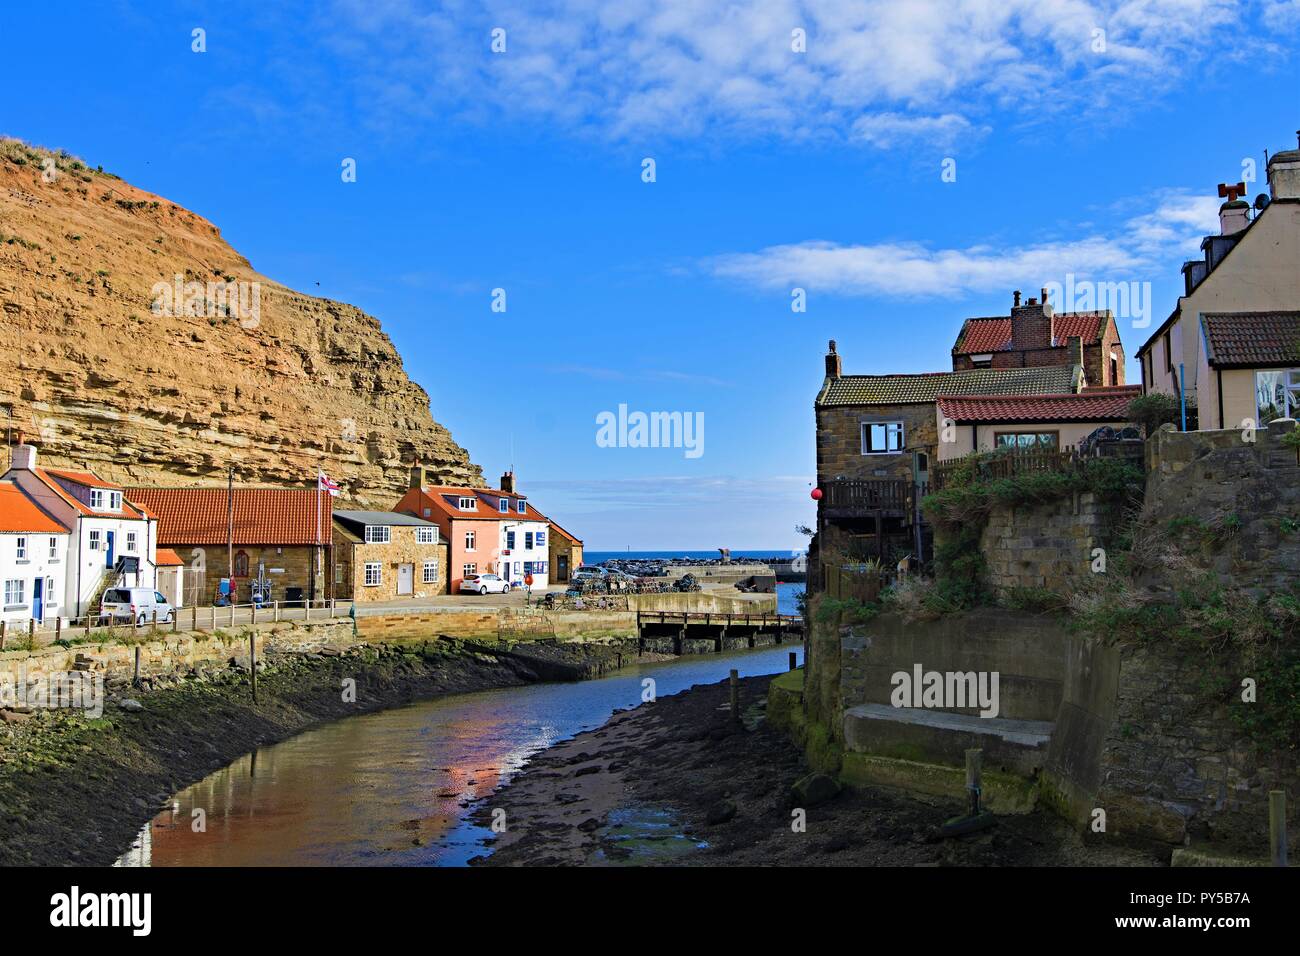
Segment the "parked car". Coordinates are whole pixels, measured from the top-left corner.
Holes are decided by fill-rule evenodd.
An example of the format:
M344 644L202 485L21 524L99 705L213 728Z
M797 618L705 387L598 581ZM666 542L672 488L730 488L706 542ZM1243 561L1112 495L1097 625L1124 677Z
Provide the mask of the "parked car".
M490 593L504 593L510 589L509 583L496 574L476 574L463 577L459 589L460 593L476 593L482 595Z
M604 581L608 573L604 567L585 565L579 567L573 574L571 578L571 582L577 584L587 580L598 581Z
M167 600L161 593L148 588L110 588L105 591L102 597L100 614L101 620L133 622L138 627L152 622L156 613L158 623L172 623L175 611Z

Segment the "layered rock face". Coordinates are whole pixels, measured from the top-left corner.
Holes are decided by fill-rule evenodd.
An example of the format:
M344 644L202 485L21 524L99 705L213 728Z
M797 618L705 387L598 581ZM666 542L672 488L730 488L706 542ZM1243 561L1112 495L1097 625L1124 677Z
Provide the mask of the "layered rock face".
M342 498L367 507L390 507L406 487L409 466L417 459L449 484L482 486L481 470L430 413L428 394L406 376L400 356L376 319L347 304L297 293L257 273L205 218L61 154L52 154L9 140L0 142L0 428L11 424L25 433L48 465L89 469L123 484L204 485L223 481L233 465L237 482L312 487L319 467L343 485Z

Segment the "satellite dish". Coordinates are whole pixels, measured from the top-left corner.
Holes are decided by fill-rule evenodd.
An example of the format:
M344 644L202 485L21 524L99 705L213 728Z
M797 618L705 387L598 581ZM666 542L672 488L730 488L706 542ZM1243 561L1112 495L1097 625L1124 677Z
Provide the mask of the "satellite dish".
M1271 202L1269 195L1266 193L1260 193L1255 198L1253 205L1257 212L1262 212Z

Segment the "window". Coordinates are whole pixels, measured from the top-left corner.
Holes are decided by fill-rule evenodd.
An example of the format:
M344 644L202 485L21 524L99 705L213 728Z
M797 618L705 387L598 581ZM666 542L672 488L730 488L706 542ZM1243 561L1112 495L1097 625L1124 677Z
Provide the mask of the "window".
M502 513L508 513L509 509L509 498L499 498L499 511Z
M92 510L101 511L105 510L106 496L106 492L101 489L92 489L90 493L90 502Z
M58 560L58 546L59 542L57 537L50 537L48 543L48 559L53 562Z
M973 368L992 368L992 353L983 353L981 354L973 354L969 357Z
M126 537L126 544L125 549L126 553L134 554L137 551L136 546L137 536L136 532L127 532Z
M472 530L465 532L465 549L468 551L472 551L476 550L476 532Z
M1166 371L1173 372L1171 340L1170 335L1167 331L1163 338L1163 347L1165 366Z
M435 560L425 560L422 566L422 581L426 584L436 584L438 581L438 562Z
M233 575L239 577L247 577L249 574L249 557L247 553L241 550L234 555L233 568Z
M536 533L536 543L539 548L546 545L546 531L540 531Z
M21 579L15 579L13 580L6 580L4 584L4 605L7 607L13 607L25 605L25 581Z
M505 546L507 550L513 550L515 546L515 531L506 531L506 544Z
M28 556L27 549L27 537L18 537L16 540L16 558L21 561L27 560Z
M534 537L533 532L524 532L524 546L525 550L531 550L533 547L533 541Z
M364 585L368 587L380 586L382 582L382 568L380 562L367 562L364 566Z
M477 499L473 497L460 497L458 501L458 509L464 511L473 510L477 510Z
M904 426L902 422L863 422L862 427L862 454L893 454L902 452L904 448Z
M1059 444L1059 432L1009 432L995 433L995 448L1021 448L1056 449Z
M534 562L530 561L524 561L523 564L523 574L532 574L534 567Z
M386 544L390 542L391 538L391 530L389 526L378 526L366 525L364 532L364 539L366 543L371 544L379 543Z
M344 563L340 562L335 564L335 585L344 585L346 581L346 575L347 567Z
M110 492L110 510L117 511L121 510L122 502L122 494L119 492Z
M422 527L416 529L416 540L418 544L437 544L437 528L426 528Z
M463 576L473 576L477 574L477 565L474 563L465 563L462 568Z
M88 546L89 550L94 551L101 550L101 531L97 530L91 530L89 533Z
M526 502L522 499L517 500L517 512L520 514L526 514L527 510Z
M425 507L423 510L423 517L427 518L431 517L431 508Z
M1300 369L1256 371L1256 384L1258 423L1263 426L1278 418L1296 417L1300 412Z
M1108 384L1114 386L1118 385L1119 371L1119 365L1118 358L1115 353L1111 353L1110 358L1110 380Z

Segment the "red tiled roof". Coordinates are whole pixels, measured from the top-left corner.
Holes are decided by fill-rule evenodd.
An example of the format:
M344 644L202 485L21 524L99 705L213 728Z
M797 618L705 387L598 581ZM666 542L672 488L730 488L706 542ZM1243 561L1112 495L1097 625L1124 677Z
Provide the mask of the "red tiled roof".
M941 413L955 422L1101 422L1124 421L1128 404L1142 392L1139 385L1088 389L1080 393L1028 396L1016 395L941 396L936 400Z
M1205 314L1201 317L1209 364L1218 367L1261 367L1300 364L1300 311L1272 311Z
M173 549L160 547L156 549L155 565L159 567L170 567L183 566L184 562Z
M953 354L984 354L1011 349L1012 319L1008 317L973 317L966 320L953 348ZM1052 316L1053 346L1064 346L1071 337L1080 337L1086 345L1100 340L1108 312L1096 312L1060 313Z
M124 518L131 520L144 520L145 512L135 507L124 495L122 512L97 512L71 495L64 489L55 476L71 482L109 490L124 490L117 486L103 483L95 476L89 473L50 470L42 468L35 468L30 472L63 500L83 515L95 517ZM92 479L95 484L89 484L81 478Z
M448 486L426 486L420 489L424 501L441 513L456 520L504 520L508 519L547 522L547 518L525 500L526 513L520 514L517 510L517 502L522 496L505 492L498 489L472 488ZM462 511L452 502L447 501L447 497L456 498L461 497L477 497L479 503L477 511ZM499 501L502 497L510 500L509 512L499 512Z
M267 545L274 546L324 544L330 542L332 523L332 499L328 494L306 489L264 488L236 488L233 492L233 541L235 545ZM224 545L227 541L228 498L226 488L134 488L127 493L159 516L158 541L160 545Z
M0 532L68 533L68 529L61 525L37 506L17 485L10 482L0 482Z
M123 486L107 482L92 473L71 470L43 468L46 473L83 486L122 491Z

